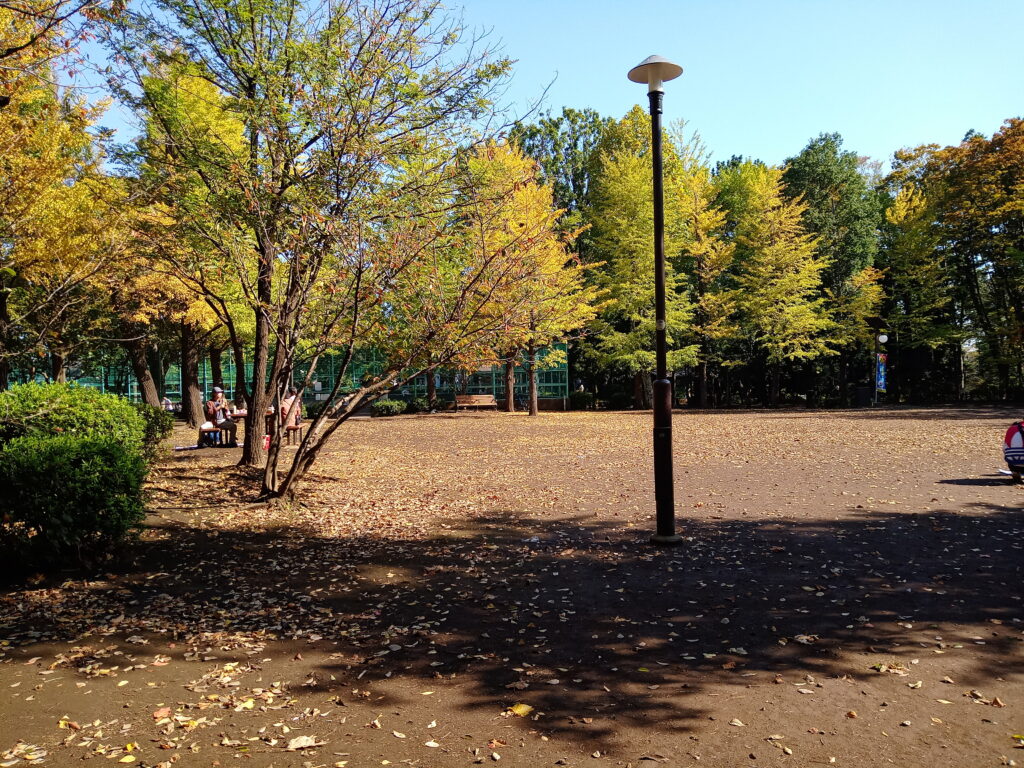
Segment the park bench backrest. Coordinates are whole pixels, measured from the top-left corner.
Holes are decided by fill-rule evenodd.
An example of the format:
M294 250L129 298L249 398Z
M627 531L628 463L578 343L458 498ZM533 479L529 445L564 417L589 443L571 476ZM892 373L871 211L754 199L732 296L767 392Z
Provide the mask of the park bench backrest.
M479 395L456 395L456 401L457 405L495 405L496 401L493 394L481 394Z

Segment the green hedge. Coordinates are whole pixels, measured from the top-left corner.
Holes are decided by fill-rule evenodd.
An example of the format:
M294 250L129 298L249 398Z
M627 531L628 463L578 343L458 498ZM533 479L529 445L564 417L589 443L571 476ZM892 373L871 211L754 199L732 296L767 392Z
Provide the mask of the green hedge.
M0 484L7 502L0 537L5 557L33 567L64 562L71 558L80 562L95 559L108 553L110 548L136 531L145 516L143 486L148 467L140 449L127 449L122 442L110 438L70 435L50 436L30 435L9 440L0 451Z
M150 460L156 458L161 442L173 432L174 418L172 414L160 408L143 403L132 403L143 422L145 454L146 458Z
M80 437L95 436L115 440L131 451L145 451L147 427L143 417L130 401L117 396L104 394L94 389L68 384L43 384L31 383L14 386L0 394L0 444L20 436L51 436L70 435Z
M385 398L376 401L371 404L371 414L374 416L392 416L404 413L407 407L406 401L401 400L397 400Z
M406 412L411 414L428 412L431 410L429 401L424 397L412 397L406 405Z
M172 429L173 417L157 408L134 405L125 399L85 387L63 384L24 384L0 393L0 494L4 499L0 529L0 554L15 570L79 562L94 562L108 554L112 547L133 534L145 516L143 488L149 462L155 458L160 442Z

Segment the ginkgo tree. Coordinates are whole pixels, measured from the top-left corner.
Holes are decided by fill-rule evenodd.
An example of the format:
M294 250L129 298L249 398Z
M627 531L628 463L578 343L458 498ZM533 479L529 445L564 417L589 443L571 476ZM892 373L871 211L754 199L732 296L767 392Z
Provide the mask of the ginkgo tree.
M681 248L685 260L683 268L688 279L694 314L688 330L696 346L696 390L698 407L705 408L709 403L709 369L722 361L722 343L738 333L736 314L737 291L731 279L736 243L725 236L726 214L716 203L718 190L710 171L705 165L696 165L684 178L677 198L672 200L673 211L686 226L686 235Z
M33 359L50 358L53 378L63 379L65 358L95 337L94 331L102 324L106 298L95 284L111 255L119 246L113 221L117 192L100 173L104 153L91 131L104 106L92 106L41 79L43 71L37 66L29 72L16 70L1 86L7 101L0 112L0 344L0 387L6 386L16 360L26 367L34 367ZM0 8L0 26L18 26L8 10ZM40 48L32 48L31 53L41 55Z
M625 118L606 130L598 151L598 169L591 187L592 204L588 212L594 253L604 262L593 281L606 292L607 302L593 326L594 334L587 347L599 366L633 377L635 402L643 406L650 404L650 377L655 365L654 261L652 254L653 213L651 165L648 150L650 130L649 117L636 107ZM683 248L688 224L679 216L669 215L665 222L667 335L669 368L676 371L695 363L697 347L688 335L693 310L683 269ZM681 196L681 185L685 176L686 149L668 136L665 145L665 197L668 211Z
M826 333L833 327L821 291L821 275L828 262L817 256L815 238L807 232L802 221L805 205L798 200L788 200L783 194L781 169L750 163L742 168L746 182L746 205L737 226L739 303L740 318L745 332L763 355L769 374L767 399L772 405L779 402L783 362L810 359L834 353Z
M502 143L486 145L475 152L469 162L469 169L475 180L472 203L468 208L466 224L470 232L470 245L482 252L501 250L509 258L514 271L501 290L495 293L487 312L501 319L501 330L495 342L495 357L505 363L506 411L514 410L514 365L521 356L525 357L528 379L528 406L531 416L538 413L538 349L547 347L587 325L597 313L602 290L586 282L585 268L569 250L577 230L562 231L558 221L564 212L555 206L551 187L537 181L537 164L514 145Z

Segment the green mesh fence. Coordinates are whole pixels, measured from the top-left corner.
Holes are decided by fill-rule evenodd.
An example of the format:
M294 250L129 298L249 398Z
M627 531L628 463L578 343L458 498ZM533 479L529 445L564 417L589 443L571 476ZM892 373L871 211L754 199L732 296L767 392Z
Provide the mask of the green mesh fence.
M495 365L470 372L442 369L433 373L438 398L453 400L456 394L494 394L499 400L505 396L504 365ZM566 344L559 343L538 352L538 396L543 399L564 399L568 397L569 385ZM138 385L129 365L105 366L93 375L85 375L73 369L69 370L69 378L78 384L137 400L141 399ZM342 355L324 355L318 362L309 388L304 393L304 402L319 403L326 401L341 371ZM375 351L364 351L355 356L340 387L342 395L354 390L365 377L380 374L385 360ZM180 366L173 365L168 368L164 381L164 395L175 404L180 403L182 390ZM422 375L394 390L391 395L406 398L426 396L428 386L427 375ZM236 369L232 359L227 356L222 362L225 396L229 401L235 398ZM528 376L523 357L517 362L515 374L515 392L517 398L525 399L528 392ZM209 359L204 359L199 366L199 384L204 397L208 397L214 385ZM296 366L294 381L303 381L309 364ZM247 380L251 380L253 365L247 364L245 374ZM26 377L15 374L14 381L26 381ZM36 380L43 381L43 376L35 376Z

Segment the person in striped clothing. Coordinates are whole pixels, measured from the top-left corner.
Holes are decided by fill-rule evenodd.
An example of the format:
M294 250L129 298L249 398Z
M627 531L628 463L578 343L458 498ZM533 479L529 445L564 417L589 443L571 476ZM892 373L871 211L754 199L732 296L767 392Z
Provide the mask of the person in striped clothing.
M1019 482L1024 472L1024 423L1016 422L1008 428L1004 438L1004 458L1015 481Z

